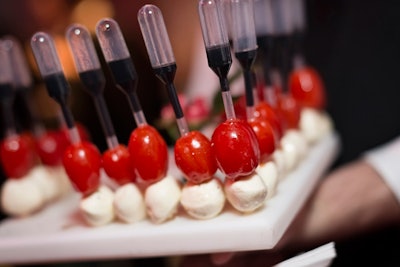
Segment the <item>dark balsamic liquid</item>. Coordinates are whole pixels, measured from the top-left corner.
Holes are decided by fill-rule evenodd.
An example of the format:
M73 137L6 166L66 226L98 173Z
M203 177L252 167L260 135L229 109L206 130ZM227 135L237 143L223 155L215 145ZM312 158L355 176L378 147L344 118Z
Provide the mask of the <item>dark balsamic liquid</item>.
M183 117L184 116L176 91L176 89L173 82L175 75L177 67L175 63L174 63L167 65L153 69L155 74L165 85L167 89L169 98L172 106L173 107L176 118L179 119Z
M126 93L129 93L135 91L136 89L137 84L138 80L138 76L135 67L132 62L131 58L124 58L126 59L122 59L108 62L108 65L112 73L115 83L121 87L119 88Z
M272 59L272 39L273 38L268 35L264 35L260 36L257 36L257 44L259 48L259 55L257 58L257 62L262 66L263 72L263 76L265 84L270 86L272 83L270 75Z
M3 122L4 126L3 131L5 130L14 129L16 128L14 117L13 107L15 95L13 89L12 85L7 83L8 84L0 84L0 107L1 109L0 114L2 114Z
M1 83L0 86L0 99L1 101L5 100L6 101L10 99L11 101L14 98L15 94L13 87L11 84L12 83Z
M135 67L132 62L131 58L127 58L108 62L108 65L112 73L115 82L120 90L125 93L128 99L131 108L134 112L138 112L142 110L141 105L137 96L136 89L138 81L138 76Z
M272 63L273 68L277 69L281 75L282 85L282 90L287 93L288 89L288 80L289 74L292 68L291 44L290 46L291 41L288 35L278 35L273 38L273 51L274 57Z
M251 68L254 63L257 54L257 50L251 50L247 51L239 52L235 53L235 57L237 58L241 65L243 69L247 70Z
M69 85L63 73L59 72L55 73L43 77L49 96L59 103L63 113L65 121L69 129L74 126L74 120L71 112L68 108L66 102L67 104L67 99L69 95Z
M115 131L113 126L109 112L103 96L104 95L100 94L96 96L95 95L94 100L97 112L99 115L101 124L102 124L103 131L106 137L110 137L115 135Z
M99 69L95 69L93 70L92 70L81 72L79 74L80 79L88 93L92 95L92 96L96 96L102 94L104 90L105 84L105 78L103 72Z
M173 63L168 65L167 65L156 68L153 68L153 70L156 76L165 84L172 83L175 77L177 67L175 63Z
M65 104L69 95L69 86L67 81L63 73L59 72L60 73L56 73L48 75L44 77L43 77L49 96L55 100L60 104Z
M257 51L258 50L250 50L248 51L238 52L234 54L240 63L243 69L245 84L246 105L249 106L254 106L253 83L253 79L252 75L251 68L254 63L256 57Z
M103 93L105 85L105 78L103 72L99 69L92 70L86 71L79 73L80 78L86 90L93 98L97 112L100 118L100 121L102 125L104 133L108 137L115 135L114 127L113 127L108 109L103 96Z
M208 62L209 67L215 72L220 79L226 79L232 63L232 61L229 43L226 44L207 48L206 47L206 51ZM222 90L226 90L226 88L222 88Z

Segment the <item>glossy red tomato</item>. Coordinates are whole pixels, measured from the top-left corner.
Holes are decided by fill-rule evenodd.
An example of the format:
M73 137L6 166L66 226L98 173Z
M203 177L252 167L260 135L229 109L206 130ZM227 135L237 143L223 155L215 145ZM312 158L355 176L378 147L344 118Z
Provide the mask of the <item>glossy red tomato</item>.
M273 108L267 103L263 101L261 101L257 105L256 104L254 117L257 118L261 118L267 121L268 121L275 131L278 139L280 139L283 135L283 127L282 122L281 115L278 110L277 110Z
M131 158L131 162L134 168L136 176L144 181L151 183L158 181L166 175L168 167L168 153L166 143L156 129L149 125L143 125L136 128L131 134L128 147Z
M198 131L192 131L181 137L176 141L174 149L175 159L176 165L190 182L197 184L204 182L212 178L218 167L216 161L215 156L211 148L211 144L210 140Z
M218 166L227 177L227 178L234 179L241 176L245 176L251 174L259 164L260 156L260 152L256 135L248 123L239 119L230 119L218 125L213 134L211 140L212 146L217 162Z
M102 161L104 170L109 177L121 185L131 182L135 182L136 178L132 164L130 159L130 155L127 147L123 145L119 145L114 148L106 150L103 154Z
M34 143L33 139L31 135L26 133L22 133L7 137L1 141L0 150L0 156L1 162L5 175L9 178L20 178L27 174L32 167L37 163L37 155L35 151Z
M46 165L53 166L61 165L63 156L68 144L65 139L65 135L58 131L46 131L45 133L36 139L36 146L37 152L40 158L42 163Z
M67 174L72 184L76 190L80 192L85 196L89 195L95 191L96 191L100 183L101 154L97 148L91 143L84 141L77 144L70 145L66 150L63 157L63 164Z
M315 108L318 109L324 109L326 101L325 90L323 83L319 75L316 70L310 67L306 67L304 68L300 68L292 72L289 79L289 87L291 92L293 96L302 106Z
M300 120L301 108L299 104L296 99L292 97L290 93L281 93L278 99L278 105L279 111L282 116L284 128L287 129L298 128L299 120Z
M276 147L278 143L278 140L274 129L269 122L262 118L255 118L248 122L257 136L260 152L260 162L263 163L269 160L270 156L274 152Z

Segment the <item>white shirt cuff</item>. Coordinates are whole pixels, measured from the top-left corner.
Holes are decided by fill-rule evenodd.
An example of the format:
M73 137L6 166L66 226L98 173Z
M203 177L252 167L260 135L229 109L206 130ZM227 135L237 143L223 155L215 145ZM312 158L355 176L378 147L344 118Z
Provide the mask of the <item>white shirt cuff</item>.
M368 163L372 165L374 169L378 172L386 183L391 189L400 204L400 137L398 137L390 142L369 151L365 153L365 158Z

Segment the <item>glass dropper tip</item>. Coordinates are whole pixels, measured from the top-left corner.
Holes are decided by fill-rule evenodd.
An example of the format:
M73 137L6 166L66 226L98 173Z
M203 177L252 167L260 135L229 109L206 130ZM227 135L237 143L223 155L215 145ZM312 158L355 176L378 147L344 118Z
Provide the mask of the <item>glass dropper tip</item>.
M175 64L175 58L173 53L172 48L162 14L161 10L157 6L148 4L144 6L139 10L138 15L138 19L141 30L143 37L148 53L151 64L153 68L157 68L171 64Z
M9 35L3 38L5 46L9 47L11 62L11 66L13 74L13 82L16 88L27 88L31 87L32 83L32 78L31 74L25 54L19 41L14 37Z
M0 84L7 84L11 85L12 83L13 77L11 63L10 54L6 46L5 45L3 40L0 40Z
M40 72L45 82L49 96L59 103L66 123L70 133L70 142L75 143L81 142L80 141L79 135L76 134L76 129L74 119L72 113L66 104L70 89L68 83L62 70L62 67L58 56L53 38L48 34L44 32L36 32L31 39L31 46L33 53L35 59Z
M136 93L137 80L137 74L124 38L121 30L117 22L110 18L104 18L97 23L96 28L96 34L104 57L111 71L115 81L121 91L125 93L128 99L135 121L138 126L147 124L143 111Z
M153 68L158 78L163 81L167 88L169 98L175 114L178 127L181 136L182 136L189 132L188 125L183 113L176 91L173 81L175 75L176 67L175 59L165 24L161 10L157 6L151 5L145 5L138 11L138 19L149 57Z
M130 54L120 28L116 21L110 18L104 18L97 23L96 28L96 34L102 50L106 61L108 62L123 59L130 58Z
M58 56L54 42L53 38L48 34L44 32L36 32L31 39L31 47L33 51L37 65L42 76L44 77L55 73L62 72L62 67L60 62Z
M228 44L229 44L228 35L224 19L223 13L217 1L211 0L200 0L198 6L200 21L204 42L206 48Z
M104 76L100 64L90 33L86 27L78 24L74 24L69 27L66 32L66 36L71 52L73 56L77 72L78 72L81 80L87 89L92 95L106 138L108 148L113 149L118 145L118 142L108 109L102 93L104 88L105 82Z
M234 52L237 53L249 51L257 49L257 43L255 27L254 16L254 11L253 0L231 0L230 5L231 9L232 25L232 40Z
M77 72L79 73L91 70L99 69L101 68L100 64L90 33L88 29L82 25L78 24L74 24L67 28L66 37L69 44L70 49L73 56Z
M256 32L258 36L272 35L274 32L274 24L271 4L271 0L254 0L254 20Z

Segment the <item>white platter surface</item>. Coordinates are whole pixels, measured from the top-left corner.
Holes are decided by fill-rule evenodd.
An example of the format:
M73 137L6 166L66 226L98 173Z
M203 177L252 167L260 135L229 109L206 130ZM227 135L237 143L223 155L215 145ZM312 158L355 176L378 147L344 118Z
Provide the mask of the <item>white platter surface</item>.
M116 222L105 226L94 228L85 225L78 214L77 207L79 200L79 195L74 193L47 207L38 213L30 217L21 219L5 219L0 224L0 264L31 263L115 259L190 254L230 251L256 250L273 248L279 240L323 174L329 167L335 158L339 148L339 137L333 133L328 135L312 147L306 157L295 170L290 173L280 181L275 195L258 211L247 215L243 215L235 211L228 205L220 215L210 220L200 220L192 219L182 211L173 219L162 224L153 224L148 219L131 225Z

